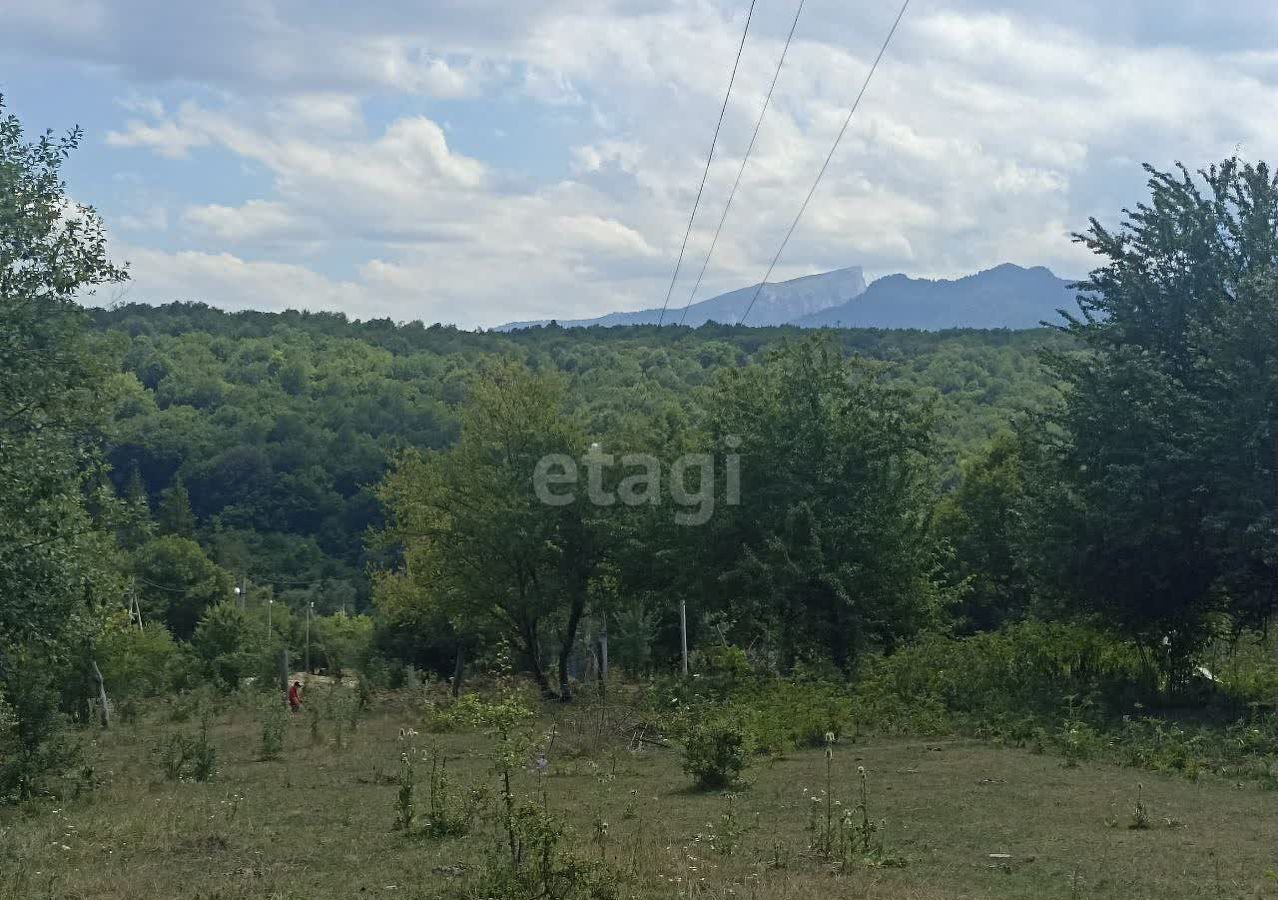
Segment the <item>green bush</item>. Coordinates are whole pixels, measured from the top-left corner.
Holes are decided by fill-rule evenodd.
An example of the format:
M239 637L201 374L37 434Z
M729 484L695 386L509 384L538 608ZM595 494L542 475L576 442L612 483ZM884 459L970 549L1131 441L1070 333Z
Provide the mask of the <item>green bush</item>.
M171 667L178 656L178 647L170 632L160 624L152 623L144 631L126 621L114 621L97 639L97 652L101 670L113 701L123 701L130 698L150 697L166 693L172 686Z
M289 723L290 713L280 698L273 693L267 696L261 709L261 717L262 731L259 758L264 761L279 759L284 750L285 737Z
M167 734L152 748L152 754L166 780L175 781L190 779L199 782L211 781L216 772L217 751L209 739L210 713L206 710L202 715L200 729L193 738L178 732Z
M30 652L11 655L0 682L0 802L27 799L47 790L54 779L69 770L77 758L78 750L66 737L66 717L61 711L58 683L65 680L65 668Z
M960 640L934 635L889 656L872 660L863 667L853 692L858 720L876 731L928 733L981 726L996 718L1044 715L1062 720L1080 709L1115 709L1134 699L1133 692L1148 686L1147 673L1135 648L1103 631L1084 626L1055 623L1027 622Z
M255 632L251 630L250 620L244 610L229 602L222 602L208 609L198 623L191 644L213 682L227 692L234 691L249 675L260 675L262 652Z
M693 725L688 729L683 742L683 770L690 775L700 789L722 789L736 784L749 763L753 747L753 738L749 730L740 722L724 716L715 717Z

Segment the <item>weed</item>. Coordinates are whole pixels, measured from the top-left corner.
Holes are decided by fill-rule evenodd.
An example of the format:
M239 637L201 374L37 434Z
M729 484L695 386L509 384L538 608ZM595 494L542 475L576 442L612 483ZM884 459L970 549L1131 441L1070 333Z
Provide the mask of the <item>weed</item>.
M1138 782L1138 791L1133 810L1131 822L1128 827L1134 830L1145 830L1151 828L1150 818L1146 807L1143 801L1143 784Z
M401 752L397 794L395 802L395 829L407 832L412 830L415 818L415 803L416 781L415 763L416 751L414 747Z
M477 815L485 804L487 794L479 789L472 789L460 800L455 796L447 771L447 757L436 747L432 747L427 753L430 769L428 801L429 807L429 820L425 826L427 833L434 837L460 836L470 832Z
M196 736L189 746L189 751L192 777L198 782L206 782L212 779L216 771L217 765L217 752L209 738L211 712L207 709L201 714L201 724Z

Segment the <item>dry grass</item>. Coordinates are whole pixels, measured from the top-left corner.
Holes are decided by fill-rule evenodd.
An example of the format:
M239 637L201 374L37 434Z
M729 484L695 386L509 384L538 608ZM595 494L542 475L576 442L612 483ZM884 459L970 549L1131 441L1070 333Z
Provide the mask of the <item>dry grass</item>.
M1197 783L1098 764L1065 769L1058 758L966 741L890 741L835 747L835 795L847 803L855 794L857 765L868 770L871 817L886 820L886 849L905 858L903 868L853 867L842 873L808 853L811 802L802 794L825 787L825 757L817 750L754 766L736 802L736 817L747 827L734 854L722 855L706 846L728 805L723 796L692 793L674 752L654 748L637 755L622 750L554 760L546 784L549 806L573 823L578 853L597 859L595 817L609 821L606 856L618 875L621 897L871 898L1007 897L1230 898L1278 897L1278 794L1207 778ZM210 784L164 782L148 750L165 731L196 729L153 718L100 737L89 751L104 786L89 798L0 812L0 898L82 898L86 900L170 900L174 898L426 898L457 881L456 872L481 864L494 839L489 824L466 837L441 840L410 837L393 829L401 727L421 725L420 717L388 703L365 718L344 749L333 747L331 724L315 746L303 716L292 721L284 760L257 761L260 727L251 710L232 710L215 720L220 771ZM454 758L449 767L458 782L494 784L477 734L420 735L419 747L436 742ZM1139 782L1153 828L1128 829ZM525 774L517 788L532 793L537 781Z

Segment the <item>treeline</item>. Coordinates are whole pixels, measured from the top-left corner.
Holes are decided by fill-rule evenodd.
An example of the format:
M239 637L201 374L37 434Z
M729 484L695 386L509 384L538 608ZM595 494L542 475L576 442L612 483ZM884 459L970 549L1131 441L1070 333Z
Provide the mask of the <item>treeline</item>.
M455 444L469 387L485 365L511 358L535 371L564 375L566 398L591 433L605 433L632 419L697 406L696 395L719 371L748 365L776 346L805 339L798 329L750 329L710 326L700 329L534 329L510 334L462 332L450 327L348 321L340 313L225 313L196 303L153 307L130 305L92 312L95 353L115 369L106 455L116 492L150 508L164 530L196 538L214 562L232 574L295 605L313 600L323 612L369 608L368 567L386 562L366 549L366 531L383 523L374 491L394 454L409 448L440 449ZM1017 413L1044 406L1052 383L1038 359L1041 346L1065 346L1061 335L1041 332L906 332L842 331L833 336L844 353L892 363L882 377L907 386L934 403L939 482L953 485L959 463Z

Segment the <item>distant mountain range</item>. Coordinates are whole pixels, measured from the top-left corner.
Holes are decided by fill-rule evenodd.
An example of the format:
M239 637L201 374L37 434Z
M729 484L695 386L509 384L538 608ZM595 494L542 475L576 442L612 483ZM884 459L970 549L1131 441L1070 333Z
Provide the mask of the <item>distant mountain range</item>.
M750 313L749 324L758 326L787 324L798 317L834 307L865 292L866 286L861 267L856 266L764 286ZM753 284L688 306L686 316L681 304L667 309L663 320L661 308L655 308L629 312L615 312L594 319L558 320L558 324L564 327L614 326L666 323L698 327L710 321L735 324L749 305L751 297L758 286ZM505 330L549 324L549 320L504 324L496 330Z
M1045 267L1024 268L1009 262L956 280L914 279L902 274L883 277L866 286L861 267L856 266L763 286L745 324L755 326L789 324L804 327L912 328L931 331L952 328L1030 328L1059 319L1057 309L1074 309L1075 290ZM666 310L664 322L696 327L711 321L734 325L745 311L757 285L722 294L690 306L684 318L682 308ZM558 320L562 327L610 326L656 324L662 311L658 308L629 312L618 312L592 319ZM495 330L503 331L549 324L549 320L505 324Z

